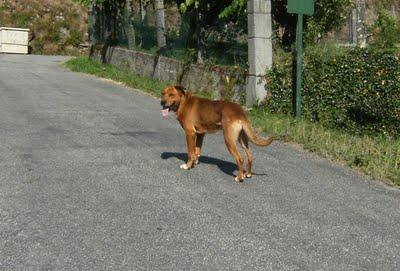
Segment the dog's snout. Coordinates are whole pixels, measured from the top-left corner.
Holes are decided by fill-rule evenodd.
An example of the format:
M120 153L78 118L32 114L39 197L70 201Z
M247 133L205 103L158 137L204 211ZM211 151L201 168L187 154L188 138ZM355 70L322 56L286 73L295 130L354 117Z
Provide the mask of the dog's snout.
M161 106L165 106L166 102L163 100L161 100L160 104Z

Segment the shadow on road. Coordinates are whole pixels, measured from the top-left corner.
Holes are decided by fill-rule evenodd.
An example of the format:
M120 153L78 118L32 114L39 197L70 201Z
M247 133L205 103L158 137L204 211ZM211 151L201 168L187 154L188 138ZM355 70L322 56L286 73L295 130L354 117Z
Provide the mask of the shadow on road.
M199 158L199 162L202 163L216 165L221 171L230 176L235 177L234 173L237 169L237 165L234 163L226 161L216 158L214 158L206 156L202 156ZM164 153L161 153L161 158L164 159L168 159L172 157L174 157L184 162L188 161L187 160L187 153L162 152ZM253 173L253 175L260 176L265 176L268 174L259 174Z
M220 159L210 157L206 156L201 156L199 159L199 163L211 164L214 165L218 166L218 168L226 174L231 176L235 176L234 172L237 168L236 164L232 163L233 162L224 161ZM187 154L185 153L164 152L163 152L161 155L162 160L163 159L168 159L172 157L178 158L180 160L184 162L188 161L187 160Z

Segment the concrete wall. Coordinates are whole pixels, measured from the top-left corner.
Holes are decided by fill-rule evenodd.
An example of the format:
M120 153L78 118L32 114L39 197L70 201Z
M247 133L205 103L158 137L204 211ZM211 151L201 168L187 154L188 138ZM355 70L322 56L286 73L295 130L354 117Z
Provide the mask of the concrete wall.
M0 53L8 53L23 54L27 54L28 52L28 39L29 29L16 28L4 27L0 27Z
M187 64L181 61L161 56L158 57L147 53L125 49L118 47L108 47L105 58L106 62L117 68L130 71L137 74L150 77L173 84L179 84L194 92L207 92L217 99L235 100L236 101L243 100L245 93L245 85L246 75L244 71L234 67L217 66L209 67L205 65ZM94 53L94 57L100 60L101 58L99 49Z

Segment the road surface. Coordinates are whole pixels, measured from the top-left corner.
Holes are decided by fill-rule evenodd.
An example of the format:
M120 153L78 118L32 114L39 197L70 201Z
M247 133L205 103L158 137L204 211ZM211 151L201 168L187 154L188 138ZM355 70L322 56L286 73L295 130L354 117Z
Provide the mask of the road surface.
M225 148L221 134L206 136L201 163L194 169L186 172L178 167L186 157L186 145L183 132L174 118L162 119L158 100L135 90L87 75L70 72L59 64L66 58L35 56L0 55L0 270L400 270L400 190L360 176L351 170L279 142L275 142L268 148L251 147L255 155L254 176L241 184L234 183L233 177L235 166L234 161Z

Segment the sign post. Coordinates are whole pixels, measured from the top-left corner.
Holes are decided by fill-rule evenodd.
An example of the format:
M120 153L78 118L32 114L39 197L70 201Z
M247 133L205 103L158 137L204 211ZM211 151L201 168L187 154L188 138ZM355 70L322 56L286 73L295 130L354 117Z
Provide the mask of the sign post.
M314 15L314 8L315 0L288 0L288 8L287 6L288 13L298 14L298 18L296 34L296 84L295 115L298 120L301 116L302 88L302 67L303 45L303 15Z

